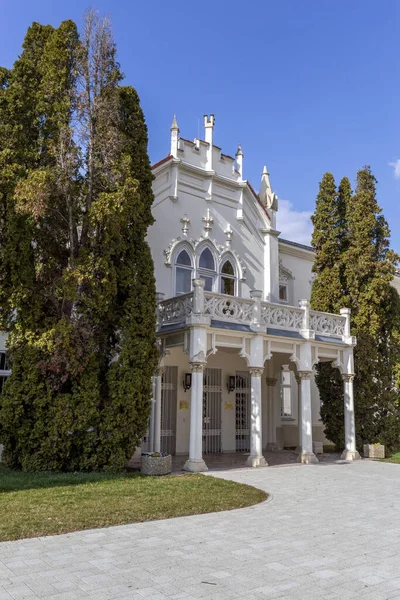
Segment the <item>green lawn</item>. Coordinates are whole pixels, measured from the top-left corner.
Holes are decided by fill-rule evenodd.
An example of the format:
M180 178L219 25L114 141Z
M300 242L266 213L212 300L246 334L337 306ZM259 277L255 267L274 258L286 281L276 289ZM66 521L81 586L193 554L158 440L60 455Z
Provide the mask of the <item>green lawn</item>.
M389 458L384 459L385 462L397 463L400 464L400 452L396 452L398 453L395 453Z
M55 534L100 527L240 508L256 504L268 498L266 493L253 487L199 474L190 474L160 477L148 477L135 473L112 474L98 473L84 474L24 473L11 471L0 467L0 541Z

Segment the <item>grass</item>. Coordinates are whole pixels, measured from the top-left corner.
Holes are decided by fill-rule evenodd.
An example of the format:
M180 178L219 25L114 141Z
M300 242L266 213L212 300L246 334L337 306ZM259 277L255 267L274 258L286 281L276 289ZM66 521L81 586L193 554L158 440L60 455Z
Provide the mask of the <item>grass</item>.
M396 452L398 453L394 453L391 457L384 459L385 462L395 463L400 464L400 452Z
M0 541L64 533L79 530L131 523L246 507L261 502L267 498L267 493L250 486L198 474L173 475L159 478L142 476L138 473L92 473L86 474L28 473L16 472L0 467Z

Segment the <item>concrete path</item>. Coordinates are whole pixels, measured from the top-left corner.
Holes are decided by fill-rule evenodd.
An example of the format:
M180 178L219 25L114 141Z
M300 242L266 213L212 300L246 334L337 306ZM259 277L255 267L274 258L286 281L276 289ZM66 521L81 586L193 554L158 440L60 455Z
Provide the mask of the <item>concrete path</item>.
M362 599L367 600L400 599L400 465L360 461L353 464L334 464L216 472L216 476L255 485L272 493L272 499L254 507L230 512L181 518L0 544L0 600L20 599L73 600L77 598L110 599L190 600L198 598L225 600L232 599L253 600L281 598L287 600Z

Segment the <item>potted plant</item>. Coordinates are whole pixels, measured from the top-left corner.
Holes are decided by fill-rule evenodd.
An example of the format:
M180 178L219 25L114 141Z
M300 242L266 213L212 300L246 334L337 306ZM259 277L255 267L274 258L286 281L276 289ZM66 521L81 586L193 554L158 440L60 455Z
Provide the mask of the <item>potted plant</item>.
M376 459L381 459L385 458L385 446L377 442L373 444L364 444L363 449L363 453L365 458Z
M171 473L172 469L172 457L170 454L158 452L145 452L141 454L141 473L145 475L166 475Z

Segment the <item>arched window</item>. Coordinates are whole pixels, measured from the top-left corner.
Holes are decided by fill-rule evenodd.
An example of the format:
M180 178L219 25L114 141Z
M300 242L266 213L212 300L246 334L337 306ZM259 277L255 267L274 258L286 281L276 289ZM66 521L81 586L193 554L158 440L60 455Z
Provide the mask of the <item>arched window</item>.
M191 291L192 280L193 274L193 268L192 261L187 251L184 249L178 253L175 263L175 289L176 295L179 295L187 293Z
M221 272L221 293L229 295L234 296L236 292L236 281L235 270L233 266L231 261L227 259L222 263Z
M211 251L207 246L201 253L199 258L198 269L198 277L204 279L205 283L204 289L207 291L213 291L216 275L215 260Z

